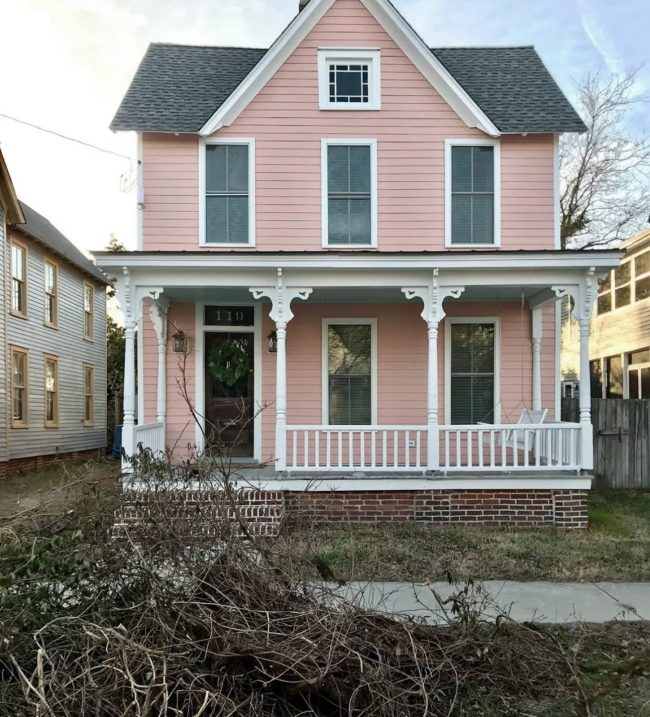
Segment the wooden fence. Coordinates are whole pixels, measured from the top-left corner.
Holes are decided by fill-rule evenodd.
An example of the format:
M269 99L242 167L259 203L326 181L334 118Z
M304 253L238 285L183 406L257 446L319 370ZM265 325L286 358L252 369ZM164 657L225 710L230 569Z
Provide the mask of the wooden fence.
M637 489L650 489L650 400L614 399L592 399L591 408L594 431L594 474L597 487ZM571 398L562 400L562 421L579 422L578 399Z

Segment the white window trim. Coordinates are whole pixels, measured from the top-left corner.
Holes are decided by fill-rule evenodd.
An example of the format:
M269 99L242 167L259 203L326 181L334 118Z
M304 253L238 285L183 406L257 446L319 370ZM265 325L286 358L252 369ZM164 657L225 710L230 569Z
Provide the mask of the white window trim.
M328 334L330 325L370 325L371 331L371 425L377 425L377 318L353 318L348 317L344 318L322 318L322 361L321 365L322 383L322 425L326 426L330 425L329 420L329 375Z
M471 138L473 139L463 138L465 139L445 139L445 248L482 249L501 246L501 178L500 143L498 139ZM452 150L453 146L494 146L494 240L493 244L452 243Z
M500 361L501 349L501 318L492 316L482 317L446 317L445 322L444 347L445 352L444 365L444 389L445 423L451 426L451 325L456 324L493 324L495 329L494 374L494 423L498 425L501 421Z
M356 138L352 139L338 138L323 138L321 142L321 214L322 236L322 247L343 251L347 249L365 249L377 247L377 215L378 211L377 184L377 140ZM366 146L370 147L370 176L371 222L371 240L369 244L329 244L328 239L328 146L344 145Z
M318 57L319 110L348 111L376 111L381 109L381 79L380 50L368 48L318 48ZM367 63L369 72L368 85L369 99L368 103L340 103L330 102L329 95L329 66L331 62L341 63L347 61L354 64Z
M215 137L199 138L199 246L213 248L225 247L230 248L255 247L255 169L256 165L255 158L255 138ZM248 156L248 176L249 180L248 193L249 206L248 218L249 240L245 243L231 243L227 242L215 243L206 241L206 205L205 201L206 187L206 146L218 144L231 145L247 145L249 149Z

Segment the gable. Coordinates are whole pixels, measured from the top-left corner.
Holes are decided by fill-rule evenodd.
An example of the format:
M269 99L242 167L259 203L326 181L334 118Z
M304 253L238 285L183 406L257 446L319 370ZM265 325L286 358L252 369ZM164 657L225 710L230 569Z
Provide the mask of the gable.
M309 34L315 30L331 12L347 17L331 38L331 46L350 48L349 44L341 41L346 33L365 35L369 27L383 29L401 49L413 64L469 127L475 127L492 136L498 136L500 131L496 127L395 9L388 0L312 0L294 20L244 80L201 129L200 135L210 135L222 127L230 125L281 67L291 54ZM366 49L371 45L363 44Z

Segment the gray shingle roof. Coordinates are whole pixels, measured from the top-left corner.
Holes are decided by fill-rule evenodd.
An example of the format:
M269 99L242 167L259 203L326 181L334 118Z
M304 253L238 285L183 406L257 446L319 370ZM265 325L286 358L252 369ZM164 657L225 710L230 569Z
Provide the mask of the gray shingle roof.
M80 250L43 216L21 201L20 203L25 219L25 224L16 224L15 228L35 239L85 272L105 284L110 284L106 277Z
M515 47L437 48L431 48L434 54L496 126L503 132L547 132L552 131L583 132L586 126L550 74L533 46Z
M129 88L111 124L113 130L123 130L196 133L236 88L267 51L263 49L228 47L206 47L169 44L151 44L141 62ZM581 131L585 129L583 122L555 82L532 46L520 47L442 48L431 49L435 55L496 126L503 132L544 132Z

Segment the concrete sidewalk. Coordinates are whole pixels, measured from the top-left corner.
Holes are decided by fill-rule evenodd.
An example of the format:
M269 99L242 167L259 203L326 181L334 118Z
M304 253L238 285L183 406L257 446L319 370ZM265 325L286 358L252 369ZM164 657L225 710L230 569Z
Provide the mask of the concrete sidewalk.
M487 581L471 587L472 597L479 601L484 600L483 612L492 618L503 611L519 622L532 621L546 623L569 623L579 621L601 623L614 620L627 621L650 620L650 583L563 583L541 582ZM452 619L450 602L442 609L434 594L438 594L443 602L452 594L462 589L463 585L451 585L447 583L415 584L392 582L353 582L335 590L336 594L364 608L415 617L431 624L443 624Z

